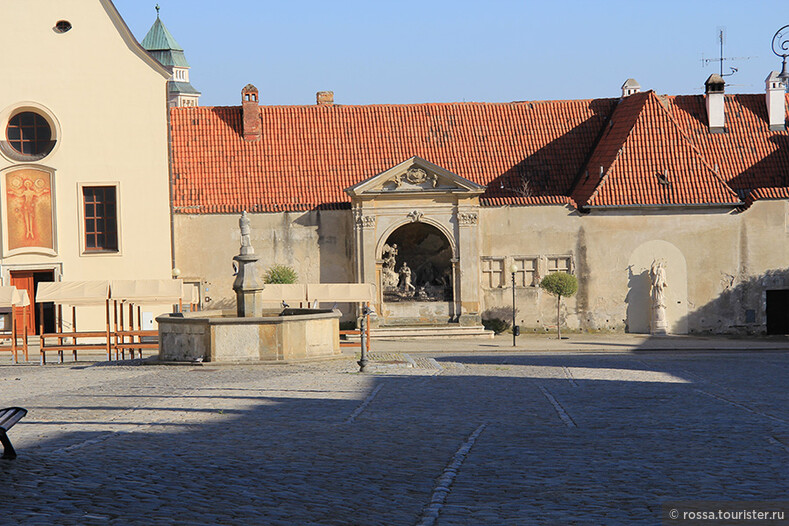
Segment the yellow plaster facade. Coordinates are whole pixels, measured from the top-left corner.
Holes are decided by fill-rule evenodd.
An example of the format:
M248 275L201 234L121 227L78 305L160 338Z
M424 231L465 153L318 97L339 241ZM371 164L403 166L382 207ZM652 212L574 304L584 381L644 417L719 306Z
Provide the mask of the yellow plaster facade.
M166 84L169 73L139 46L111 2L104 0L33 0L22 2L3 2L0 6L0 44L6 50L18 50L3 54L3 81L0 85L0 122L3 128L0 161L0 176L3 180L2 211L4 241L0 264L4 285L19 271L54 272L54 280L67 280L169 278L171 273L171 245L168 174L167 99ZM22 169L51 175L52 227L55 240L50 248L9 249L8 224L19 211L6 192L6 176ZM83 193L84 187L114 187L117 201L117 250L91 251L86 245ZM18 155L8 144L7 127L10 119L26 111L42 116L51 128L54 145L47 154L35 156ZM35 218L43 222L44 214Z

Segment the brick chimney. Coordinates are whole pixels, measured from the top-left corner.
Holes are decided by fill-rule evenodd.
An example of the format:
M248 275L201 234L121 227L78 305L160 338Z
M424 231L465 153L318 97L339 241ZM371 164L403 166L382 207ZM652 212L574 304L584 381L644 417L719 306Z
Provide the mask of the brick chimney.
M765 80L766 86L766 100L769 128L772 131L782 131L786 129L785 86L782 80L778 76L778 72L772 71Z
M259 93L257 88L249 83L242 91L243 132L244 141L258 141L262 139L262 124L259 106Z
M333 91L320 91L316 93L317 106L334 106L334 95Z
M621 87L622 91L622 99L633 94L641 92L641 87L635 79L629 77Z
M713 74L705 81L705 98L708 120L708 126L710 133L723 133L725 129L724 92L725 83L724 79L718 74Z

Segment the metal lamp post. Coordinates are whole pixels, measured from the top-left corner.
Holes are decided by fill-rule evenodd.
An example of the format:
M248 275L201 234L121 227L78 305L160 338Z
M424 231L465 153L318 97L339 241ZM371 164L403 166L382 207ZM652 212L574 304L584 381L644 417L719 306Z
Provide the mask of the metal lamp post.
M513 347L516 346L516 338L519 334L519 329L516 324L516 273L519 269L515 263L513 263L510 268L511 273L512 291L512 327L513 343Z
M368 317L377 315L373 307L368 305L365 305L362 310L362 315L360 331L361 345L361 356L359 361L357 362L360 367L359 372L362 373L366 372L367 364L368 366L367 349L367 331Z
M772 51L778 56L782 58L782 69L778 77L786 84L789 79L789 72L787 68L786 60L789 55L789 25L785 25L778 30L775 34L772 41Z

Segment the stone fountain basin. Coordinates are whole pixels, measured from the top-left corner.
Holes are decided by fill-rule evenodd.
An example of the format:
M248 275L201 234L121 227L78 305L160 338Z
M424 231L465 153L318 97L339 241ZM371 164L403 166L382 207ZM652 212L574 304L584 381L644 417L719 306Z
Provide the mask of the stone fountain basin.
M331 358L340 355L339 338L339 321L342 314L337 310L305 309L286 309L279 312L264 313L259 317L249 317L241 318L224 315L219 311L209 312L168 314L157 318L159 333L159 361L164 362L205 362L228 363L286 361L300 361Z

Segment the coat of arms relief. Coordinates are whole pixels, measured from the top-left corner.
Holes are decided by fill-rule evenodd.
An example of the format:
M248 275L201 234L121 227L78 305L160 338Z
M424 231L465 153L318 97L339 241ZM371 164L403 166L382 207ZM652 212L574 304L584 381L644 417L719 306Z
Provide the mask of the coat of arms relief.
M428 190L437 188L439 183L438 178L435 174L429 172L421 168L415 166L402 173L397 174L383 185L383 189L391 191L400 190Z

